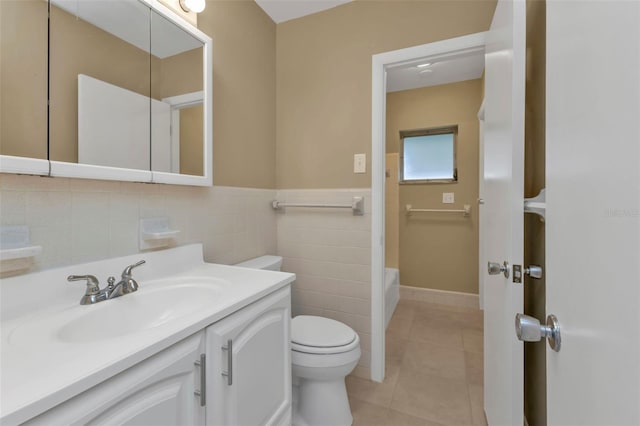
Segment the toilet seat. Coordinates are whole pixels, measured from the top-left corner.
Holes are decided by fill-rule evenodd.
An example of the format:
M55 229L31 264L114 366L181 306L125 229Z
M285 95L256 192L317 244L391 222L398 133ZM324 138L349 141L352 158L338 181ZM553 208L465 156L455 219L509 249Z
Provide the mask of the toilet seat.
M293 351L311 354L336 354L350 351L359 346L359 337L355 331L348 326L340 322L328 318L304 315L300 315L292 319L291 332L291 345Z

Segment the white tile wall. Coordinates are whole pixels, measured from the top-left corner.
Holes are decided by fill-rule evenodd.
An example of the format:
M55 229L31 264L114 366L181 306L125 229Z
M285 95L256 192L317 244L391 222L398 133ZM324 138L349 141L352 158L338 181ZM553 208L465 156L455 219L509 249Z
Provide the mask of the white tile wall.
M0 225L29 225L32 243L43 247L43 253L35 258L32 270L36 270L138 253L138 233L139 219L143 217L168 216L172 227L181 231L173 245L197 242L204 242L205 259L211 262L231 264L250 258L276 252L276 215L269 203L277 196L275 190L222 187L206 188L43 177L2 174L0 178Z
M350 210L295 208L288 208L277 214L277 230L278 254L284 257L283 270L298 274L292 292L293 316L302 314L326 316L348 324L360 335L362 355L355 374L368 378L370 366L371 331L370 324L371 284L370 264L371 252L371 193L369 189L338 189L334 190L278 190L277 197L278 201L308 203L349 204L353 196L365 196L365 215L355 217Z
M284 257L283 269L298 274L293 289L293 315L308 314L326 316L346 323L360 334L362 355L356 374L368 378L370 363L370 303L371 293L370 262L371 216L370 189L306 190L273 190L220 187L207 188L13 175L3 173L0 177L0 225L29 225L32 243L43 247L43 253L36 257L32 270L36 270L138 253L138 224L141 217L168 216L172 227L181 231L174 245L204 242L205 261L228 264L267 254L278 254ZM290 202L350 203L353 196L365 196L365 216L353 216L350 210L316 209L287 209L277 213L270 207L273 199Z

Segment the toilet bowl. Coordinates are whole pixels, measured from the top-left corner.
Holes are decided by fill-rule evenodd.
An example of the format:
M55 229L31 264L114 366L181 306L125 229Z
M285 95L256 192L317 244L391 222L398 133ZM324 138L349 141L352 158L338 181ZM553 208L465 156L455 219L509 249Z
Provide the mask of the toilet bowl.
M353 423L345 385L345 378L356 366L361 355L359 335L346 324L331 319L317 316L300 315L293 318L291 324L291 349L293 388L293 426L347 426ZM235 265L260 269L279 270L283 259L278 256L264 256Z

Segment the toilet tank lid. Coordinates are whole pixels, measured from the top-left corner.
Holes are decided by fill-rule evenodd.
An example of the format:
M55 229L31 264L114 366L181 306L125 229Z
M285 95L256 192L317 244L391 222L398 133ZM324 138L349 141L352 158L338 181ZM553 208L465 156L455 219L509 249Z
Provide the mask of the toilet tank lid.
M282 263L282 256L265 255L260 257L255 258L236 264L235 266L257 269L280 270Z
M311 347L336 347L348 345L356 339L356 333L352 328L341 322L329 318L314 316L300 315L292 318L291 329L291 339L292 343Z

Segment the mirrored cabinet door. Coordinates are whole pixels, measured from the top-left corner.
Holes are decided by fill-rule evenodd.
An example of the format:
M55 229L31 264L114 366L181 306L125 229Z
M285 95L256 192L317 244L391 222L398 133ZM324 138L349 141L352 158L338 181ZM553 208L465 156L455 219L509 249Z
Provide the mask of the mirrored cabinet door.
M204 175L204 133L203 106L204 98L203 59L204 43L155 11L151 13L151 36L152 56L151 79L152 94L151 107L152 134L151 141L151 164L153 172L164 172L200 176Z
M150 9L141 2L127 0L51 0L50 31L50 160L55 161L150 171L150 108L149 101L151 90L150 70L152 65L150 27Z
M47 2L32 0L0 0L0 155L47 160Z

